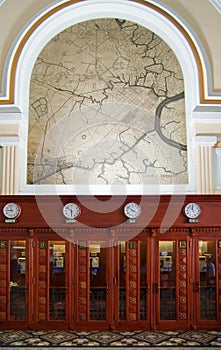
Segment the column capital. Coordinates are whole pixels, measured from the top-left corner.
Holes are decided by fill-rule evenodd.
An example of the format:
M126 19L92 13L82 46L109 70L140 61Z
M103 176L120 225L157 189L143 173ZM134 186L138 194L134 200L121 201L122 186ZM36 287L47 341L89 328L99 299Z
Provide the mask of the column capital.
M218 137L216 136L209 136L205 135L203 136L195 136L195 144L199 146L208 146L215 147L213 146L217 143Z
M0 145L1 147L12 146L16 146L18 145L20 141L20 137L18 136L12 136L14 137L10 136L11 137L7 136L0 136Z

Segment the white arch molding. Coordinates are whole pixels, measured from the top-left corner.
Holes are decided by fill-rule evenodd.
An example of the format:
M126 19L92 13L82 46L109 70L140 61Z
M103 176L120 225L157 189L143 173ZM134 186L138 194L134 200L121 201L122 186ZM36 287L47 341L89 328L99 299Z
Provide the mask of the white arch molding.
M209 0L210 3L215 7L217 11L221 14L221 0Z
M192 124L193 112L196 107L200 105L200 99L199 92L201 88L199 82L199 68L195 54L201 59L203 72L206 78L209 69L206 57L199 43L184 22L166 8L152 0L148 1L108 0L87 0L83 1L59 1L52 6L46 9L30 22L21 34L14 45L9 54L4 73L6 85L5 88L5 95L1 100L7 99L10 94L10 70L13 69L13 59L17 56L17 61L15 74L14 95L14 107L21 111L21 126L23 130L19 145L21 151L23 156L24 163L20 168L20 188L19 193L57 193L61 194L70 193L75 193L76 189L72 186L66 185L41 185L35 186L26 184L28 127L29 99L29 88L30 78L33 66L39 54L46 44L57 34L69 26L91 19L100 18L123 18L137 23L145 27L154 32L159 36L169 45L176 55L182 68L184 79L186 107L187 138L188 142L189 150L194 149L194 141ZM193 152L189 151L188 161L189 165L189 184L185 186L181 185L162 185L160 186L126 185L127 194L162 193L191 193L195 191L194 156ZM96 185L86 188L82 185L77 188L77 194L112 194L114 189L110 186L105 186ZM114 192L120 194L119 189L115 189ZM216 99L216 95L212 98Z

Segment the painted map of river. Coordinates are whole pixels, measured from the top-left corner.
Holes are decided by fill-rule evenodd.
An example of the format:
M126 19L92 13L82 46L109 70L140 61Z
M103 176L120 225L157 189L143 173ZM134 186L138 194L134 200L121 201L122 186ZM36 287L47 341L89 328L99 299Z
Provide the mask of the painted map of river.
M116 183L133 184L188 184L188 174L184 82L181 68L173 51L162 39L148 29L137 24L123 19L108 18L91 20L73 25L55 36L45 47L39 55L33 68L30 85L28 163L27 184L92 184L107 185Z

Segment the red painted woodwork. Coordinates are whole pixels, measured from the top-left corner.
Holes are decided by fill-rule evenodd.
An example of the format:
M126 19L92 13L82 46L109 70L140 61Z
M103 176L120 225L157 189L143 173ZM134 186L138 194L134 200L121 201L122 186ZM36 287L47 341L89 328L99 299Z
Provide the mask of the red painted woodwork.
M1 241L0 246L1 244L0 265L0 321L2 321L6 320L7 316L7 270L7 241Z
M129 245L129 251L127 264L129 267L128 271L129 289L129 303L128 307L129 311L128 320L131 321L137 321L138 316L137 303L137 294L138 290L137 285L138 274L137 257L137 244L136 242L132 242L130 241L128 245Z
M77 257L78 261L77 263L78 269L78 273L76 282L74 282L78 284L78 298L77 309L78 321L86 321L88 318L88 297L87 299L88 291L88 281L87 264L88 258L87 253L87 249L86 244L84 245L82 241L77 247Z
M220 214L221 196L217 195L157 196L129 196L125 199L118 196L112 198L99 196L95 197L55 196L1 196L0 201L0 328L69 329L184 329L192 328L221 329L221 218ZM25 281L26 299L24 319L18 321L10 315L10 295L11 291L10 270L10 241L26 240L26 268ZM216 261L216 292L215 307L210 300L205 299L206 303L210 303L217 310L209 320L204 319L200 310L202 306L200 301L203 291L199 291L200 276L199 271L199 241L208 240L208 249L213 251ZM176 258L173 262L176 288L175 295L175 318L163 319L161 313L161 290L162 284L160 271L159 248L159 241L173 241ZM57 303L60 308L57 312L55 303L50 305L50 241L65 241L65 279L62 285L65 295L62 294L62 301ZM98 255L100 262L99 268L105 273L105 284L99 285L99 277L94 288L94 294L103 295L99 290L104 289L105 300L100 300L101 313L103 316L99 319L93 319L91 308L92 303L90 279L90 256L89 246L90 242L101 242L105 242L106 248L102 248ZM21 214L14 223L6 223L2 209L7 202L17 202L22 209ZM197 201L203 211L198 222L189 223L183 212L184 204ZM62 210L65 204L72 201L81 205L81 214L77 221L66 223ZM124 205L129 202L136 202L141 204L141 214L135 222L128 222L124 214ZM125 242L125 253L121 250L120 242ZM125 282L121 282L122 270L125 275ZM125 260L124 267L122 262L123 255ZM124 311L120 315L123 304Z
M41 240L37 242L38 244L38 260L37 264L38 268L38 281L37 279L38 287L37 305L38 311L37 316L37 320L41 321L45 321L47 318L47 271L48 267L47 250L48 244L47 246L47 241L43 241Z
M133 225L133 229L141 227L146 227L150 228L159 227L166 231L168 227L219 227L221 224L220 210L221 206L221 196L217 195L188 195L184 196L178 195L168 196L170 195L160 196L127 196L125 199L120 196L113 197L109 202L108 197L102 196L87 196L46 196L42 195L34 196L33 195L27 196L19 195L21 196L1 196L0 201L0 227L11 227L11 225L4 223L4 216L2 210L5 204L12 201L17 203L21 206L22 212L13 227L31 228L40 227L66 228L66 229L102 227L114 228L119 226L124 227L128 227L123 209L125 204L131 201L134 201L141 204L141 215L137 218L137 223ZM81 207L81 214L76 224L66 224L62 211L64 205L68 202L77 202ZM197 202L201 206L202 212L199 224L189 224L186 219L183 212L184 205L189 202Z

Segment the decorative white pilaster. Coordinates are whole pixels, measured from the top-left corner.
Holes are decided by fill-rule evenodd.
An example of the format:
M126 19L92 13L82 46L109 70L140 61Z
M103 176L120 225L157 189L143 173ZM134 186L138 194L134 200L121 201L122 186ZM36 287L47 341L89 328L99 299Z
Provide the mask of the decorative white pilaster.
M213 148L217 141L217 137L211 136L196 136L195 140L196 148L195 150L196 154L196 164L195 168L196 184L196 192L202 194L210 194L214 193L214 176L213 153Z
M221 142L219 142L214 149L214 166L215 170L214 177L215 186L214 186L216 191L220 192L221 188Z
M9 195L18 194L19 190L19 155L18 146L14 145L6 145L1 147L1 180L0 191L1 195Z

